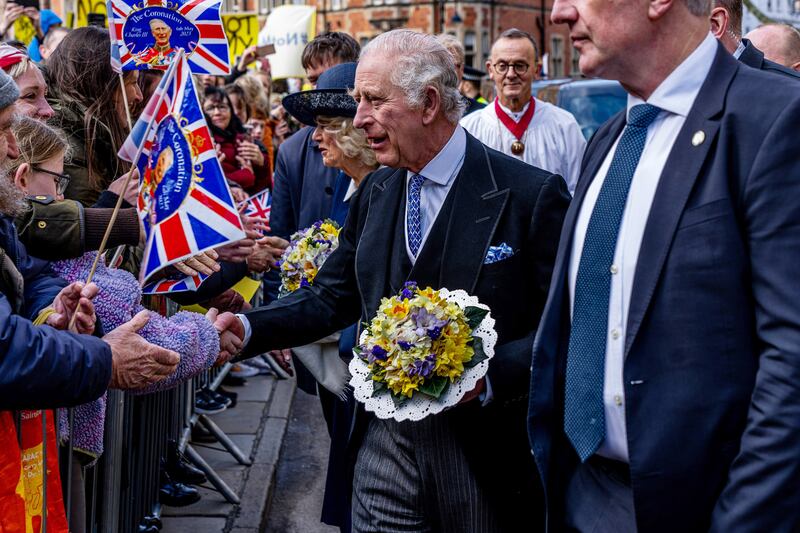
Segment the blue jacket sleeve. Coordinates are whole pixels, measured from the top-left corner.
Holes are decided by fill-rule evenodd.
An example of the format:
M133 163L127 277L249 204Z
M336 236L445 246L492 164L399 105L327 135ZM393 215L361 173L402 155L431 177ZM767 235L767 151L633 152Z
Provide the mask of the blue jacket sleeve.
M95 337L54 330L48 326L36 326L22 316L12 314L12 310L5 296L0 293L0 410L26 408L35 409L73 406L95 400L107 389L111 376L111 349L105 342Z

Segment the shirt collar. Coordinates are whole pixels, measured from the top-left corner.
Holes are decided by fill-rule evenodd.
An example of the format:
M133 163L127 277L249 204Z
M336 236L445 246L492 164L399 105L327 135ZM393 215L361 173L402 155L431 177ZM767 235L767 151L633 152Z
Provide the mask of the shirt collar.
M740 40L736 49L733 54L733 57L738 60L739 59L746 48L746 46L743 40Z
M665 78L648 99L647 103L674 114L687 116L712 66L718 46L716 39L710 32L697 48L676 68ZM629 94L627 105L628 113L633 106L644 103L641 98Z
M459 124L446 144L440 151L418 174L439 185L447 185L455 176L462 163L465 156L466 146L466 135L464 130ZM408 170L408 178L415 174Z
M357 185L356 185L354 180L350 178L350 180L347 191L345 193L343 200L344 202L348 202L357 189Z

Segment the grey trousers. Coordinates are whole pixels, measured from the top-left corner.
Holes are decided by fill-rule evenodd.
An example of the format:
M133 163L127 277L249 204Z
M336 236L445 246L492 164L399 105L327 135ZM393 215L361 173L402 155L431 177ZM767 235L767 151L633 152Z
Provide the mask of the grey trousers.
M430 416L418 422L402 422L375 419L371 421L359 452L355 468L352 514L353 533L435 532L478 533L497 531L498 527L485 495L471 471L460 445L450 429L446 415Z
M565 521L566 531L586 533L635 533L636 529L633 493L629 482L613 470L593 463L591 459L586 463L580 465L567 485L565 507Z

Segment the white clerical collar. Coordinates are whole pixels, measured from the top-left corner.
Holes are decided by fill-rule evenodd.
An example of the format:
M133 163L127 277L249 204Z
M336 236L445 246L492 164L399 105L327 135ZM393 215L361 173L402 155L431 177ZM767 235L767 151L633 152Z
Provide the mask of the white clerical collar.
M706 37L694 51L676 68L665 78L648 99L647 103L674 114L687 116L710 70L716 55L718 43L713 34L709 33ZM629 93L627 105L628 113L633 106L644 103L642 99Z
M526 111L530 105L531 101L530 99L523 107L521 111L513 111L506 107L498 100L497 102L502 111L504 112L516 122L519 122Z
M733 57L738 60L744 51L745 51L746 47L743 41L741 40L740 40L736 49L733 54Z
M466 146L466 134L464 129L459 124L446 144L440 151L418 174L439 185L446 185L454 178L465 156ZM407 174L409 178L415 174L409 170Z

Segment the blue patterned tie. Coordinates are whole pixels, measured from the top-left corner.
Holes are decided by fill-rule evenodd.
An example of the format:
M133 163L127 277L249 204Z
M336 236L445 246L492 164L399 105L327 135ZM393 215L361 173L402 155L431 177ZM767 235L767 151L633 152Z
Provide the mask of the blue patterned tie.
M565 395L564 430L582 462L596 452L605 437L605 423L603 394L612 262L614 258L620 225L631 183L645 144L648 127L661 110L649 104L641 104L630 108L627 125L618 144L589 221L577 274L567 360Z
M416 257L421 246L423 234L423 223L420 202L421 191L425 178L415 173L409 181L408 190L407 225L408 237L408 241L411 252Z

